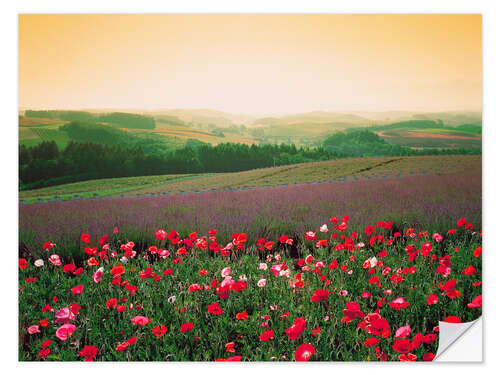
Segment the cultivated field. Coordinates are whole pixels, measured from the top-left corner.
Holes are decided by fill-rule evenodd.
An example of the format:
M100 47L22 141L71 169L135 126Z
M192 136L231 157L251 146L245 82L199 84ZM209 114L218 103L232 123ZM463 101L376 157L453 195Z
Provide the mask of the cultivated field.
M172 175L94 180L39 189L19 192L19 198L29 202L37 201L39 197L43 200L53 200L56 195L61 200L72 199L75 193L82 197L101 196L134 196L138 194L179 194L183 193L230 189L243 189L294 184L306 184L324 182L340 182L409 176L414 175L427 175L450 174L481 170L481 155L457 155L443 156L438 156L353 158L292 165L234 173L205 174L197 175Z

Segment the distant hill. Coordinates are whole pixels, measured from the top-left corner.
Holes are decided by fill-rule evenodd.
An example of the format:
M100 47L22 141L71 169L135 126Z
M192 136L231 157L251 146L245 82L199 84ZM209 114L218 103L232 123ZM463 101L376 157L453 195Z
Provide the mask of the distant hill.
M163 110L157 110L148 112L152 115L160 117L165 115L170 116L174 116L187 123L193 123L205 125L212 125L225 127L237 124L244 124L252 121L254 117L246 115L234 114L221 111L206 109L165 109Z
M330 123L350 123L355 124L368 123L373 120L353 114L347 113L328 112L322 111L314 111L312 112L302 113L277 117L266 117L257 119L253 121L253 125L284 125L292 123L304 122L323 123L327 122Z

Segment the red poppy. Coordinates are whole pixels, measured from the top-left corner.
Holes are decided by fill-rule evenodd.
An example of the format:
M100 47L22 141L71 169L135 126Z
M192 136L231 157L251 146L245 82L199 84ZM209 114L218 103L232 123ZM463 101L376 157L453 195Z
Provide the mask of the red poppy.
M311 297L311 301L316 302L322 301L323 300L327 300L329 295L329 291L326 289L317 289L319 290L315 290L313 295Z
M247 287L247 283L243 281L239 281L234 283L230 285L231 290L232 290L236 292L240 292L246 289Z
M49 319L42 319L44 320L40 320L39 323L41 327L45 327L48 326L49 321L47 320Z
M71 292L74 294L82 294L84 287L83 283L82 285L81 283L80 285L76 286L72 288L71 287Z
M191 322L187 322L189 323L183 323L180 328L180 331L183 332L187 332L192 330L194 326L195 325Z
M162 326L156 326L152 328L152 331L154 335L158 338L162 337L166 332L167 334L168 328L164 325L160 325Z
M79 311L81 308L81 306L75 303L72 303L69 308L72 313L76 315L78 315Z
M76 266L73 264L65 264L63 268L63 272L67 273L72 272L76 269Z
M462 323L461 319L457 316L448 316L444 321L444 322L451 323Z
M343 310L344 316L341 321L344 323L347 323L357 318L364 318L364 314L360 309L360 305L357 303L352 301L346 303L346 309Z
M391 333L390 332L390 327L388 321L380 316L379 314L373 313L367 316L365 320L367 324L366 329L367 332L375 336L389 337Z
M42 248L45 250L49 250L53 248L55 244L51 243L53 242L47 241L43 246Z
M435 354L434 354L430 352L426 352L428 353L424 353L422 357L423 361L433 361L435 357Z
M476 273L476 270L474 266L470 265L462 271L461 274L468 275L472 275Z
M219 297L220 298L224 300L229 298L230 288L229 284L224 286L217 286L216 288L216 292Z
M370 347L379 343L381 341L377 338L373 337L374 338L369 338L364 341L364 345L368 347Z
M482 306L482 295L477 295L472 301L472 302L467 304L468 307L471 308L478 308Z
M295 353L295 354L296 361L308 361L315 352L315 347L309 344L301 344L297 349Z
M427 299L427 304L430 305L437 304L438 302L438 298L435 294L431 294Z
M215 315L221 315L222 313L222 307L221 309L218 303L219 302L216 302L208 306L207 309L208 313Z
M116 298L112 298L110 299L106 302L106 306L108 309L112 309L116 307L117 305L117 300Z
M245 311L241 312L236 314L236 319L239 320L248 320L248 313Z
M39 359L43 359L47 358L47 357L50 353L51 352L50 348L46 347L48 348L42 348L39 353L38 356Z
M86 243L90 243L90 235L87 233L82 233L81 236L81 241Z
M272 330L266 330L260 335L259 340L262 341L269 341L269 340L274 338L274 331Z
M306 327L306 322L304 318L300 317L295 319L294 323L290 327L285 330L285 332L290 340L296 340L299 336L305 329Z
M19 260L19 268L22 270L26 269L28 266L28 264L26 260L27 259L21 258Z
M157 274L153 272L152 271L152 267L147 267L145 270L139 273L139 277L142 278L151 278L155 276Z
M123 275L121 274L125 273L125 269L122 265L118 265L113 267L112 268L110 271L111 274L114 275Z
M394 350L400 353L405 354L411 351L411 344L410 340L404 339L399 339L395 341L392 346Z
M94 361L94 359L98 352L98 348L94 346L91 346L87 345L83 347L83 349L79 352L79 356L85 358L85 361Z
M365 227L365 233L367 236L371 236L374 232L374 226L370 226L372 225Z
M399 310L405 308L409 306L409 304L403 297L399 297L391 301L389 305L396 310Z
M116 347L116 351L120 352L126 350L129 346L134 344L137 340L137 337L131 337L124 342L120 344Z

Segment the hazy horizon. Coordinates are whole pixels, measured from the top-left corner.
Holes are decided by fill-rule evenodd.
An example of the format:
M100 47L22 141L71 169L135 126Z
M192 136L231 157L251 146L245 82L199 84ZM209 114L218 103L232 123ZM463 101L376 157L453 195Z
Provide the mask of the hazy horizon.
M217 15L179 14L175 15L19 15L19 107L26 109L112 109L150 111L183 109L188 110L211 110L257 117L284 115L317 111L345 113L402 111L409 112L482 112L482 66L481 15L327 15L233 14Z
M221 109L204 107L197 108L161 107L156 108L110 107L91 108L83 107L74 107L70 108L58 107L18 107L19 111L31 110L66 111L114 111L118 112L122 111L127 112L149 112L151 113L165 111L207 111L252 117L269 117L273 116L280 117L301 114L315 113L348 114L360 114L364 113L368 114L401 113L414 114L437 113L482 113L482 109L475 109L435 110L422 110L400 109L374 110L347 110L314 109L302 111L263 113L252 113L232 112Z

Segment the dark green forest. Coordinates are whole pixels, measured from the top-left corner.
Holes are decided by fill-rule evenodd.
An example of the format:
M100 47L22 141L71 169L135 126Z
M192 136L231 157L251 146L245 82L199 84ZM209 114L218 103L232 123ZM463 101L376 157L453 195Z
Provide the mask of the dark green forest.
M381 131L395 129L417 130L420 129L443 129L459 131L477 134L482 134L482 126L481 122L469 124L464 124L456 126L445 126L442 120L409 120L383 125L375 125L370 127L370 131ZM346 131L349 132L357 132L363 128L352 128Z
M59 149L55 142L45 142L33 147L20 146L19 157L20 189L25 190L91 179L104 178L169 174L205 173L214 172L233 172L276 166L349 157L370 156L392 156L454 154L481 154L481 149L436 149L416 150L406 147L388 143L377 135L367 130L348 133L335 133L325 140L323 146L315 148L305 148L287 144L273 145L252 145L225 143L214 146L193 140L181 149L169 150L157 154L149 152L151 144L137 142L132 148L123 134L129 135L116 129L119 133L109 132L109 144L90 142L86 140L97 135L87 133L101 129L92 123L88 130L88 124L76 123L67 125L78 141L71 141L64 149ZM103 137L103 133L96 136Z

